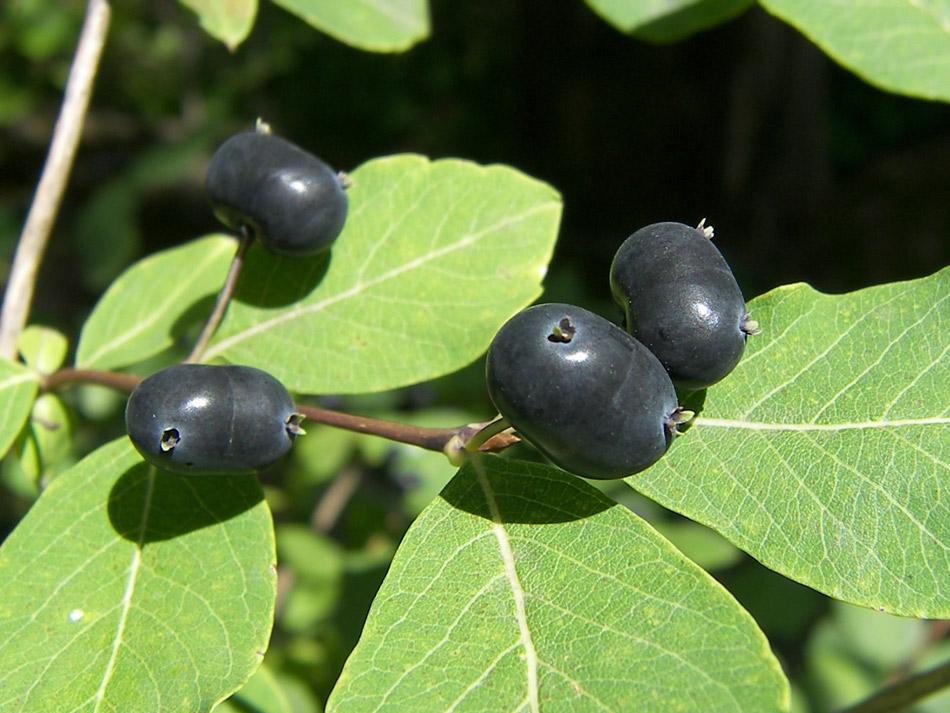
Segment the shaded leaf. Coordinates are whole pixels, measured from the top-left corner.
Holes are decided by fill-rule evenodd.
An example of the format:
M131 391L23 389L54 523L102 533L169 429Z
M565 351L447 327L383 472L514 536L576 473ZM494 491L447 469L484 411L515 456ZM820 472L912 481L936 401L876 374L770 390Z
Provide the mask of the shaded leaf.
M4 405L0 412L0 457L6 454L22 428L32 408L34 399L38 390L38 376L21 365L0 358L0 402Z
M788 685L760 630L730 595L641 520L582 481L550 467L487 457L478 471L467 465L410 528L374 603L361 638L326 706L337 713L364 711L645 711L656 712L689 710L766 712L788 710Z
M803 284L781 287L753 301L749 309L764 331L750 339L745 358L728 378L709 389L696 422L657 465L627 481L634 487L667 507L713 528L772 569L831 596L871 608L914 617L950 618L950 505L944 494L950 473L950 267L926 279L874 287L844 295L824 295Z
M214 298L223 282L236 248L235 239L224 235L211 235L149 256L128 268L110 287L100 299L82 328L77 349L76 364L78 368L112 369L133 364L169 348L185 328L204 319L210 311ZM204 305L207 309L196 312L196 305Z
M427 0L351 0L344 2L337 0L273 0L277 4L309 24L340 41L361 49L379 52L396 52L405 50L429 36L429 13Z
M656 42L670 42L683 39L697 32L714 26L732 18L749 7L753 0L586 0L587 4L607 22L623 32L636 34L643 39Z
M713 28L737 17L755 4L755 0L700 0L696 2L684 3L680 9L661 16L649 23L636 28L632 33L639 39L655 43L671 43L686 39L699 32Z
M538 296L556 238L561 206L559 196L551 187L504 165L484 167L457 159L430 161L422 156L404 155L370 161L351 174L355 186L349 190L350 216L330 255L303 260L276 257L255 246L249 253L235 297L204 359L223 358L269 371L293 392L338 394L378 391L425 381L461 368L483 354L499 325Z
M125 438L104 446L55 479L0 548L0 709L21 713L102 710L203 712L241 686L259 665L270 635L276 588L272 523L256 478L187 478L164 473L145 465Z
M233 51L246 39L252 28L256 17L258 6L257 0L178 0L185 6L191 9L197 15L200 25L208 34L224 43Z
M868 82L886 90L917 97L950 101L950 6L943 0L877 0L873 3L862 0L760 0L764 8L800 31L836 61Z

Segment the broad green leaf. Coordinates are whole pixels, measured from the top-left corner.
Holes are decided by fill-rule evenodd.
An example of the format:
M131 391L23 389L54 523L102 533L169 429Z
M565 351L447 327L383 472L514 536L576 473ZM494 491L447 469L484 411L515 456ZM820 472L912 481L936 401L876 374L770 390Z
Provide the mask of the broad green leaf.
M222 284L236 249L235 239L224 235L211 235L149 256L128 268L106 291L82 328L76 355L76 367L93 369L112 369L136 363L168 348L187 327L200 322L210 313L214 298Z
M397 52L405 50L428 37L430 29L428 5L427 0L349 0L345 2L338 0L274 0L275 3L314 27L342 42L364 50L380 52Z
M30 325L24 329L18 340L18 350L23 360L28 366L41 374L47 375L51 374L62 366L65 360L69 345L66 336L52 328L36 325Z
M267 370L294 392L340 394L378 391L420 382L457 370L482 355L500 324L537 297L555 243L561 208L559 195L549 186L505 166L482 166L456 159L432 161L414 154L373 160L353 172L348 223L329 256L298 260L275 257L256 247L249 252L234 299L204 359L221 358Z
M623 32L636 34L647 41L670 42L685 38L694 33L717 25L735 16L749 7L755 0L586 0L587 4L607 22Z
M634 488L672 509L713 528L770 568L833 597L870 608L915 617L950 618L950 502L944 495L950 478L950 274L950 267L928 278L874 287L844 295L824 295L803 284L781 287L753 301L749 309L764 331L750 339L744 359L729 377L710 388L693 425L654 467L627 480Z
M760 0L765 9L795 27L836 61L868 82L886 90L917 97L950 101L950 7L945 0L838 0L832 3L825 0Z
M32 408L34 399L38 390L38 376L21 365L0 358L0 402L4 405L0 412L0 457L5 455L21 430Z
M751 618L725 590L630 511L614 503L585 482L546 466L486 457L481 468L465 467L408 531L369 614L361 638L326 705L334 713L425 711L612 711L661 713L682 710L770 712L788 710L788 685L761 632Z
M258 6L257 0L179 0L181 4L189 8L197 15L200 25L208 34L224 43L233 51L245 40L252 28L256 17Z
M259 665L269 638L276 594L275 557L272 523L256 478L188 478L157 471L144 463L124 437L102 447L56 478L0 548L0 710L20 713L107 710L204 712L242 686Z

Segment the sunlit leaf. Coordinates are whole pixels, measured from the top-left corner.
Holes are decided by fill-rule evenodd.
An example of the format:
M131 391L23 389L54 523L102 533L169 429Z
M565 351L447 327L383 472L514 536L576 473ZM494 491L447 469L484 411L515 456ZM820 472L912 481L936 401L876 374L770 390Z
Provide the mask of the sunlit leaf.
M867 81L889 91L930 99L950 100L950 5L944 0L838 0L761 0L761 4L769 11L795 27L835 60Z
M501 323L538 297L557 234L561 205L558 194L549 186L506 166L482 166L456 159L432 161L414 154L373 160L353 172L348 222L329 255L306 259L279 258L255 246L249 252L234 300L204 359L221 358L267 370L293 391L308 393L352 393L378 391L425 381L464 367L483 353Z
M75 711L209 711L215 703L242 686L259 665L269 640L276 590L274 539L270 516L256 478L188 478L157 471L144 463L124 437L101 448L55 479L0 548L0 710L21 713Z
M4 404L0 412L0 457L6 453L22 428L32 408L33 402L39 386L37 374L20 365L0 358L0 403Z
M370 711L613 711L661 713L682 710L770 712L788 710L788 685L763 636L750 617L729 594L640 519L581 480L550 467L490 458L479 472L467 465L414 523L402 543L367 620L361 640L346 665L326 708L335 713Z
M429 13L427 0L321 0L274 0L274 2L318 29L345 43L361 49L380 52L393 52L406 50L429 35Z
M913 617L950 618L950 504L945 494L950 472L950 268L924 279L875 287L844 295L824 295L802 284L779 288L753 301L749 309L764 331L750 339L746 355L734 373L709 389L696 422L656 466L629 479L629 484L666 506L713 528L772 569L827 594L863 606Z
M211 235L147 257L127 269L106 291L83 326L77 348L76 363L78 368L113 369L141 361L171 346L185 328L203 320L211 310L214 297L221 287L237 245L235 239L224 235Z
M223 42L233 51L244 40L250 32L257 14L258 0L178 0L184 5L192 10L197 16L201 27L210 35Z

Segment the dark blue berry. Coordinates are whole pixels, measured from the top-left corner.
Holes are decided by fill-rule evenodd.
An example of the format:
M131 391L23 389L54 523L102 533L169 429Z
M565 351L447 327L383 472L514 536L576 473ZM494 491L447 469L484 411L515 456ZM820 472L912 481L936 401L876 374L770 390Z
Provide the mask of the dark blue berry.
M704 388L722 379L737 365L744 351L747 335L755 332L755 323L750 321L741 291L729 266L709 237L708 231L673 222L652 224L637 231L622 244L613 261L610 273L610 284L614 299L624 311L626 329L656 355L678 388L689 391Z
M131 393L126 409L126 425L130 440L146 461L161 469L185 475L240 475L254 473L274 463L289 451L296 435L301 431L293 399L280 382L265 372L251 367L184 364L162 369L142 381Z
M298 257L313 255L329 248L343 229L348 209L343 179L318 158L289 141L265 131L238 133L222 143L211 158L206 177L206 188L215 214L224 224L237 231L248 230L271 252L282 256Z
M582 308L564 304L545 304L527 308L505 323L495 336L488 351L486 371L489 394L496 408L523 438L563 469L586 478L601 479L620 478L641 471L656 462L668 449L681 419L674 387L662 365L644 346L611 322Z

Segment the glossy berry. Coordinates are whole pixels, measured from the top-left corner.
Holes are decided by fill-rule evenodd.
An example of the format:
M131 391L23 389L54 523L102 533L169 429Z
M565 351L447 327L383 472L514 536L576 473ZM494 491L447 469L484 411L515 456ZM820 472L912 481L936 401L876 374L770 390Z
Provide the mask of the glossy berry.
M215 214L224 224L237 231L248 229L268 250L279 255L297 257L313 255L330 247L341 232L347 215L348 205L342 178L318 158L290 142L266 131L254 131L236 134L220 145L211 157L205 184Z
M624 309L626 329L657 356L679 388L690 391L704 388L722 379L737 365L743 353L747 335L755 332L755 323L750 321L741 291L727 263L710 239L711 230L670 222L649 225L633 233L620 247L611 265L610 284L614 299Z
M660 363L646 348L620 328L601 317L579 307L563 304L544 304L528 308L511 318L497 333L488 349L486 373L491 401L523 439L527 440L558 466L581 477L597 479L621 478L649 467L665 453L673 439L680 416L673 384Z
M281 383L265 372L251 367L183 364L162 369L142 381L131 393L126 409L126 425L130 440L146 461L161 469L185 475L240 475L253 473L274 463L289 451L296 435L301 432L293 400Z

